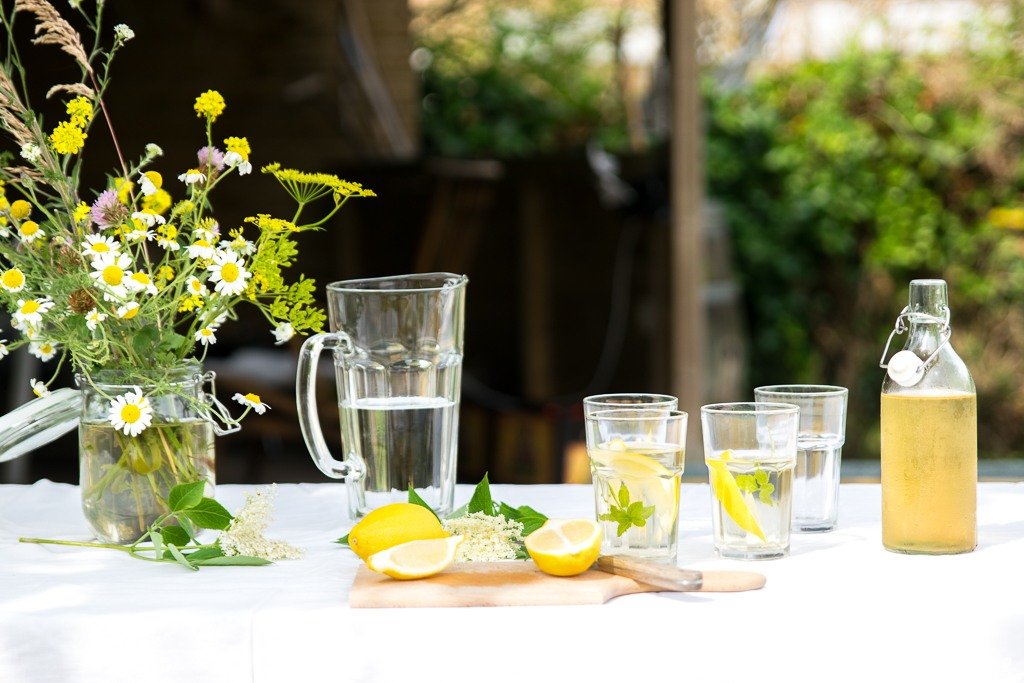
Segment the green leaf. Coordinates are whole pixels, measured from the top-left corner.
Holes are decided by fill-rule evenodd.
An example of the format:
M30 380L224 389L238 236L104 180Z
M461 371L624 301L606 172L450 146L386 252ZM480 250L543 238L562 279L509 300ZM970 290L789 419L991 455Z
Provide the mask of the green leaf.
M757 484L762 486L769 482L769 476L764 470L760 469L756 469L754 473L754 479L756 480Z
M518 521L522 515L519 509L511 507L511 506L503 502L499 502L498 507L498 513L506 518L506 519Z
M167 547L173 558L181 565L193 571L198 571L199 568L190 563L176 546L170 543Z
M491 516L495 516L495 508L489 486L488 475L485 473L484 477L476 487L470 500L467 506L468 515L477 512L482 512L487 515Z
M618 498L619 506L623 508L627 507L630 503L630 498L629 491L625 483L626 482L622 482L618 494Z
M178 524L186 533L190 539L195 539L197 535L196 529L188 519L181 516L175 516Z
M439 522L441 521L434 510L428 505L410 485L408 492L408 502L425 508L431 512Z
M222 555L193 561L197 566L262 566L272 564L271 561L261 558L241 555L227 556Z
M539 514L536 516L526 516L520 517L517 521L523 524L523 530L522 534L524 538L535 531L542 527L548 518Z
M201 548L186 555L186 558L193 564L197 564L203 561L218 557L222 557L224 554L222 550L218 547L209 547L205 548Z
M335 543L338 543L342 545L347 546L349 545L349 534L345 534L345 535L336 540Z
M535 516L542 517L547 519L547 516L527 505L523 505L518 508L517 509L521 517Z
M171 512L177 512L195 507L202 500L205 487L206 481L198 481L196 482L178 484L172 488L167 498L168 506Z
M233 516L216 500L208 498L203 498L200 502L192 508L183 511L178 515L186 517L199 527L208 529L227 530Z
M152 543L154 557L160 557L164 552L164 548L165 540L163 535L158 531L152 528L149 533L149 537Z
M761 502L770 505L773 503L771 496L775 489L774 485L770 483L766 483L759 489L759 498Z
M754 476L747 474L742 474L735 477L736 482L741 491L748 493L753 493L759 488Z
M468 503L456 508L449 516L448 514L448 519L455 519L459 518L464 517L468 514Z
M192 539L184 529L179 526L167 526L162 528L163 542L181 547L188 545Z

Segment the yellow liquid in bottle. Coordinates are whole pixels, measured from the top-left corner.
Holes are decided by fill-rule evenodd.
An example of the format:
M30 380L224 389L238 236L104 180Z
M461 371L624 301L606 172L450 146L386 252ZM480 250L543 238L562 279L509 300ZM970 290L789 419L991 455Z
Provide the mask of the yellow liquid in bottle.
M907 553L942 554L968 552L976 548L977 428L975 395L959 392L942 394L882 394L881 399L881 468L883 544L887 549Z

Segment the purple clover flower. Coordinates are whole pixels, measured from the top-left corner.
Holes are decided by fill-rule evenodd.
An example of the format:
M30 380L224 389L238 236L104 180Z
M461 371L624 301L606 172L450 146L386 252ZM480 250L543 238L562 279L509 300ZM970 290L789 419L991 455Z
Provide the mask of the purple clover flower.
M109 189L100 194L91 207L91 214L94 222L102 229L108 228L112 226L119 225L128 215L128 208L121 203L115 190Z
M205 146L198 150L197 156L201 171L205 171L206 167L209 166L218 173L224 169L224 153L215 146Z

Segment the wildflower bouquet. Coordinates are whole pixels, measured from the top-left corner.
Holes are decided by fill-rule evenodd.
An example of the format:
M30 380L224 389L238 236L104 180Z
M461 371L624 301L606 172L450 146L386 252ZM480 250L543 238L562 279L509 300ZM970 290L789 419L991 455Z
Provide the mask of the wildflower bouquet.
M46 0L17 0L0 11L8 42L0 70L0 127L13 139L21 155L0 154L0 304L10 311L17 338L0 339L0 358L20 346L54 368L48 375L31 381L36 395L46 395L65 362L73 367L87 393L82 438L84 459L89 448L103 452L94 468L83 467L83 491L87 513L91 504L109 508L106 516L133 519L129 535L137 538L163 510L155 508L174 484L206 475L195 459L210 451L212 418L231 427L251 411L263 413L267 408L255 393L233 396L245 409L239 419L187 381L217 337L218 330L244 302L259 309L277 343L322 328L326 316L314 303L315 282L302 276L290 282L283 271L296 262L298 233L319 229L351 198L373 196L371 191L328 174L303 172L271 164L262 168L296 201L296 211L287 219L259 213L235 227L220 226L213 212L211 193L230 177L250 175L252 150L246 136L214 136L214 124L227 108L223 96L211 89L197 96L192 108L204 135L193 165L165 176L157 169L162 149L150 143L135 162L124 156L104 101L114 58L135 35L129 27L117 24L109 36L102 29L103 0L89 14L76 2L70 3L94 37L88 50L74 27ZM35 21L35 45L56 45L79 67L80 81L53 85L46 96L64 99L66 118L48 127L28 102L26 69L13 36L15 21ZM101 193L82 193L79 181L91 129L101 118L108 129L119 161ZM109 493L125 496L127 509L112 509L104 500ZM314 206L320 210L314 218L306 215ZM160 403L171 404L161 416Z

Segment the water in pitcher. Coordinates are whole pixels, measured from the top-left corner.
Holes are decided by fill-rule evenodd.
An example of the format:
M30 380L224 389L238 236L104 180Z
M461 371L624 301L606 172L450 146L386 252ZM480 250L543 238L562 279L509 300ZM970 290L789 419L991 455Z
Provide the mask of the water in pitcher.
M389 503L407 501L408 489L413 488L435 510L450 508L452 502L442 500L442 491L452 489L443 482L454 480L455 453L458 429L458 403L439 397L364 398L340 404L342 440L350 456L364 463L365 475L361 487L350 487L350 494L358 497L358 512L360 517L373 509Z

